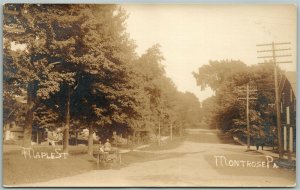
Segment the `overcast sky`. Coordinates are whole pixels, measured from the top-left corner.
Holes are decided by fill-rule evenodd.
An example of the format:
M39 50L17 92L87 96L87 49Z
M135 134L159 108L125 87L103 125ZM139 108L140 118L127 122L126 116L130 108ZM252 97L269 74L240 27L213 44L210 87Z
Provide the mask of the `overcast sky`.
M180 91L189 91L194 93L201 101L213 94L211 90L202 91L196 86L196 82L192 75L192 71L197 71L203 64L208 64L209 60L238 59L247 64L256 64L262 61L257 59L257 49L256 44L275 42L291 42L292 51L286 53L294 55L290 58L284 60L292 60L294 64L287 64L282 67L286 70L296 70L296 7L291 5L287 6L278 5L274 6L260 6L238 5L234 6L208 5L122 5L130 15L127 24L127 29L130 34L131 38L135 40L138 47L137 51L140 55L147 49L158 42L162 47L161 49L166 60L163 62L168 76L172 79Z

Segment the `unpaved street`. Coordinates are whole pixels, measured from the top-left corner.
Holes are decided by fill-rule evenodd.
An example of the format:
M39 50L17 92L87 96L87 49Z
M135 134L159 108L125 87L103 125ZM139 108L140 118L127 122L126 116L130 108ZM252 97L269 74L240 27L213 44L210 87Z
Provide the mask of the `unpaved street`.
M265 155L256 151L245 152L245 147L234 143L229 137L222 135L216 130L203 130L188 130L189 134L184 143L175 149L160 151L155 151L156 154L167 154L174 153L175 157L164 158L160 160L156 160L131 164L120 169L100 170L96 170L78 175L52 180L47 182L32 184L28 184L25 186L119 186L292 186L295 180L295 172L290 170L270 167L248 167L240 165L238 166L226 166L223 162L223 165L216 163L216 156L223 156L228 160L236 160L253 161L257 162L266 161ZM269 166L273 166L271 162Z

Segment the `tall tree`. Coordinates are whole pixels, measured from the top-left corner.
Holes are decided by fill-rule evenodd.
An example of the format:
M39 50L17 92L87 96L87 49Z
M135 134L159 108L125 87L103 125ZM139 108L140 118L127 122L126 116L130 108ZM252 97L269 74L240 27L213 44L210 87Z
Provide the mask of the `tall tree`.
M81 66L70 60L73 56L81 54L78 48L81 44L84 33L80 28L84 22L85 15L82 14L83 10L86 11L85 6L77 5L46 5L48 4L38 5L31 4L29 5L6 5L8 8L17 6L16 14L8 15L5 19L7 25L12 25L16 28L23 29L17 34L10 32L9 26L5 33L5 38L9 41L25 46L24 51L15 51L7 45L6 51L7 61L4 63L8 66L6 72L8 80L13 80L19 82L20 86L27 86L27 107L26 126L24 132L24 143L28 145L31 139L31 132L33 117L33 113L41 100L49 99L51 96L60 91L64 91L66 106L64 117L65 115L64 150L67 151L70 117L70 97L71 91L75 82L76 71ZM28 40L25 43L24 39ZM11 71L13 73L8 75Z
M208 99L203 102L203 109L207 110L204 116L210 125L216 126L224 131L241 135L245 135L247 131L246 128L246 116L245 103L242 101L237 101L238 97L240 96L237 90L238 87L245 85L249 83L257 88L257 101L253 101L250 105L250 118L251 136L255 136L264 126L270 126L274 125L274 110L271 105L274 101L272 83L272 65L270 64L247 66L239 61L214 61L199 68L199 72L194 74L198 84L203 90L206 86L212 88L215 92L215 96Z

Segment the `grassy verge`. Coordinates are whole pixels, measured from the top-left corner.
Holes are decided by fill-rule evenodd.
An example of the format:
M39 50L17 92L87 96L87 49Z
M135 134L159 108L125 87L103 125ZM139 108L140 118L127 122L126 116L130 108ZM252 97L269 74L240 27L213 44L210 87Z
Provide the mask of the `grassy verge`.
M75 175L96 169L108 169L106 168L96 167L96 163L95 159L87 154L87 146L69 146L69 154L66 159L61 158L57 159L49 159L41 158L37 159L25 157L21 153L21 147L12 146L14 147L7 146L3 146L3 184L6 186L11 186L29 183L33 183L52 180L53 179ZM176 153L161 154L142 152L129 152L122 155L122 163L121 167L125 167L131 164L156 160L169 159L167 158L182 156L182 154ZM162 150L173 149L179 146L183 142L183 138L174 138L173 141L168 141L161 146L154 144L142 150ZM55 152L55 148L50 146L35 146L34 148L35 154L45 152L49 155ZM98 147L96 144L93 149L96 151Z
M84 146L79 146L77 147L70 147L70 155L65 159L62 157L58 159L47 159L43 158L37 159L27 157L26 159L21 153L21 149L17 150L5 151L3 155L3 185L9 186L13 185L46 181L57 178L75 175L94 169L95 162L92 157L86 154L88 148ZM47 146L48 147L34 147L35 153L40 152L55 153L55 148Z

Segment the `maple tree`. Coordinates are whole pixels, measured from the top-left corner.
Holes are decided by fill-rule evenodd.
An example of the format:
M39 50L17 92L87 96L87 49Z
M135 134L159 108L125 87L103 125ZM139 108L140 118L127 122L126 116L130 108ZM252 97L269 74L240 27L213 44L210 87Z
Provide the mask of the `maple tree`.
M142 56L137 56L134 43L126 32L126 20L128 15L119 5L70 5L6 4L5 8L4 31L4 80L6 94L4 98L5 106L14 100L14 95L22 94L26 97L24 135L23 146L30 146L33 125L40 127L47 127L51 126L62 127L64 133L63 142L63 150L68 153L70 126L78 126L89 129L88 154L92 153L94 131L100 136L102 141L111 136L113 131L130 134L139 129L150 128L156 133L160 124L162 133L167 133L171 124L179 126L183 123L179 121L187 117L181 113L190 106L180 106L192 95L179 93L172 81L167 77L162 65L163 57L158 44L151 47ZM7 106L5 113L11 112ZM196 106L196 110L201 108Z
M13 15L6 12L5 16L4 31L4 37L6 42L4 48L4 82L10 81L13 85L15 91L25 90L27 93L25 122L24 127L24 131L23 146L30 146L31 140L33 119L34 111L38 105L41 99L46 99L59 90L60 83L70 77L70 73L60 73L55 71L54 69L55 60L54 63L48 47L53 40L53 36L46 27L51 24L46 20L50 18L40 13L46 10L50 10L38 5L13 5L7 4L5 8L7 10L14 9L15 13ZM23 50L12 48L13 43L25 47ZM4 97L4 100L8 100L10 97ZM19 29L15 33L13 29Z

